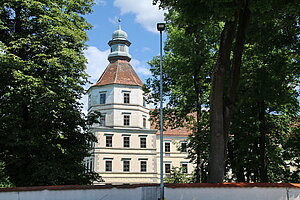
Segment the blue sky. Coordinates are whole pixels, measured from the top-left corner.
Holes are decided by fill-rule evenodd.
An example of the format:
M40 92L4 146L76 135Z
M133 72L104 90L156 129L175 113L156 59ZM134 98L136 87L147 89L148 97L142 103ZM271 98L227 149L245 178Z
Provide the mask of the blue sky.
M132 43L129 49L132 58L131 63L137 73L143 82L151 75L149 69L147 62L153 58L153 56L159 55L159 32L156 31L156 22L164 22L164 14L162 10L159 10L157 6L152 5L152 0L95 0L96 3L93 8L94 12L86 16L85 17L89 23L93 25L93 29L87 32L89 39L87 43L88 46L84 53L88 61L87 68L87 73L91 76L89 80L93 83L95 83L102 73L108 64L107 57L109 53L109 47L107 43L111 39L112 33L118 28L118 18L121 18L121 28L128 33L128 40ZM84 113L87 109L87 95L81 100L84 104ZM88 88L90 84L85 87Z

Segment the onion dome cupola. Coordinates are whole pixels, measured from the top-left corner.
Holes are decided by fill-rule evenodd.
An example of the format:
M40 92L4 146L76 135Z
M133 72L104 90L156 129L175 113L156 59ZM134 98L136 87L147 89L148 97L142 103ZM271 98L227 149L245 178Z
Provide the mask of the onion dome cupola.
M112 40L109 41L108 44L111 48L111 51L108 57L108 59L111 63L117 60L125 60L129 62L131 60L131 56L129 53L129 47L131 44L127 39L127 34L126 32L122 30L120 25L118 25L118 30L114 31L112 35Z

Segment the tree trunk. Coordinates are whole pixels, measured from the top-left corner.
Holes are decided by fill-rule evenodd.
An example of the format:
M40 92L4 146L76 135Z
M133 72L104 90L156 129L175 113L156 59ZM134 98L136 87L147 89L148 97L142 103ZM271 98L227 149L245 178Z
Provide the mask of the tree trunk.
M196 97L196 102L195 100L196 108L196 133L198 136L196 137L199 137L200 133L200 129L203 128L198 126L200 126L201 112L201 107L200 92L199 83L200 79L199 76L201 65L199 65L199 67L194 73L194 86ZM197 149L196 154L197 152L196 159L196 165L195 174L196 172L195 181L196 183L200 183L201 181L201 171L202 173L201 166L201 150L198 146L196 149Z
M224 177L225 163L225 143L224 120L223 112L224 104L223 100L224 90L224 85L226 73L226 68L227 70L229 65L230 59L230 55L232 43L236 25L234 21L227 21L221 34L220 45L219 53L217 62L215 66L214 71L212 75L212 85L210 99L210 121L211 131L210 144L208 166L208 182L213 183L219 183L223 182Z
M267 165L266 146L266 128L265 109L265 104L262 100L261 102L258 102L259 112L259 128L260 136L259 141L260 147L259 145L260 157L260 181L263 182L268 182L267 169Z
M247 0L244 6L240 11L238 15L238 25L233 54L233 60L232 67L229 79L230 81L226 96L224 86L230 63L230 56L233 39L236 29L236 23L232 21L227 21L221 35L220 46L218 60L212 75L212 84L210 105L211 119L211 136L209 156L209 171L208 182L215 183L223 182L225 171L225 164L227 149L228 136L230 125L231 117L234 109L234 105L236 100L240 75L240 69L242 61L242 54L245 41L246 31L250 15ZM223 100L225 96L227 100Z

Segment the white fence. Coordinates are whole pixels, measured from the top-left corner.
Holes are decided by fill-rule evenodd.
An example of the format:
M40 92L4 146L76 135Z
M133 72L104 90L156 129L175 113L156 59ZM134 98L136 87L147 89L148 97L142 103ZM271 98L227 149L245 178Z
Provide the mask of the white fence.
M34 187L4 188L0 188L0 200L157 200L159 197L159 184L136 184L134 185L122 185L116 186L112 185L86 186L56 186ZM243 183L206 184L205 184L166 184L165 191L165 199L168 200L244 200L300 200L300 184L293 184L285 183L275 184L255 183L251 184Z

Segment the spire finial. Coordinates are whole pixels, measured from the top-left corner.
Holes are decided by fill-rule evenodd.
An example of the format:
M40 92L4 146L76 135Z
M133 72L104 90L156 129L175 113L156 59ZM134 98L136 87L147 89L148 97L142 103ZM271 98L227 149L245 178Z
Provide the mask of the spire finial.
M119 16L118 21L118 29L121 30L121 20Z

